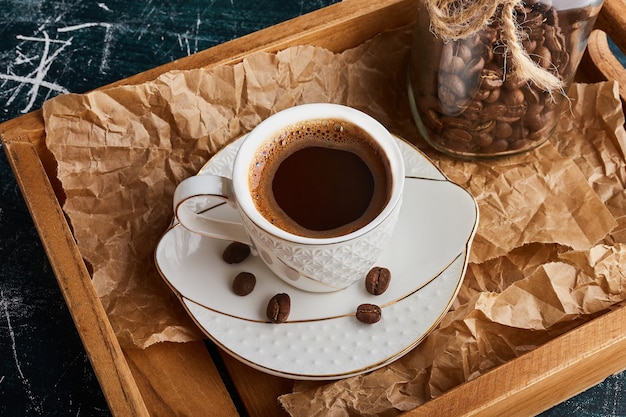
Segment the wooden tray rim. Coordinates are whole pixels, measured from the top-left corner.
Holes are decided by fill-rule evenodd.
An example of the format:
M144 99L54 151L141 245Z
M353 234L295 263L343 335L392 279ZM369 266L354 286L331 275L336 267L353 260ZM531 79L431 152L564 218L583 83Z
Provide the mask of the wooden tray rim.
M497 367L482 376L457 387L406 414L412 416L442 415L442 411L456 415L493 415L500 412L509 415L524 415L539 412L601 381L609 375L626 369L626 306L617 306L614 310L596 318L520 357ZM148 411L100 303L92 289L84 288L79 291L84 298L77 300L67 296L76 294L76 289L67 291L77 284L70 279L64 280L59 274L66 274L83 287L90 280L59 204L59 197L52 187L50 169L44 171L41 158L43 120L40 111L0 124L0 134L8 157L21 188L56 274L70 310L85 344L92 344L89 327L93 322L82 323L85 317L93 316L101 328L101 342L105 342L105 349L87 349L112 411L117 415L148 415ZM316 45L325 43L323 36L328 26L346 24L373 16L380 9L393 10L396 15L404 14L413 8L413 0L378 0L370 2L366 11L357 0L345 1L282 24L213 48L118 82L108 86L140 82L170 70L227 64L239 61L248 54L261 50L275 51L301 41ZM314 27L323 19L330 22L326 28ZM306 29L297 33L289 32L294 28ZM90 304L88 314L83 310L84 304ZM110 384L111 374L116 376L114 383ZM224 56L225 51L234 52Z

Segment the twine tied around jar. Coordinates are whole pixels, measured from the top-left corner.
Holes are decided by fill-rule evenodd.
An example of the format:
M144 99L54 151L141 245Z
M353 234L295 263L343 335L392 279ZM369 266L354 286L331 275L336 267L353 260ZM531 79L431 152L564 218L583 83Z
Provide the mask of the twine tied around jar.
M501 37L509 52L514 66L513 70L520 79L533 83L538 87L547 92L552 93L557 90L564 94L562 81L556 76L540 66L530 58L522 42L524 33L517 23L516 18L516 13L524 8L523 0L423 0L429 12L431 21L431 31L445 41L463 39L485 28L491 21L500 7L502 8L501 16L502 24Z

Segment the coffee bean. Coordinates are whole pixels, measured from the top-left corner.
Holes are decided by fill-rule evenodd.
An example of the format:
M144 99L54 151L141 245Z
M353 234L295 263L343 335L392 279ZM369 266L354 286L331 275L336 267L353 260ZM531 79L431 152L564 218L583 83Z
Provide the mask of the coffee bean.
M490 132L494 129L496 125L496 121L492 119L482 121L472 126L472 131L475 132L489 133Z
M521 123L513 123L511 125L513 129L513 133L512 133L510 138L510 142L517 140L523 140L527 137L529 130L521 125Z
M433 129L437 131L439 131L443 126L441 119L441 118L438 112L432 110L428 110L426 114L427 119L426 120L429 126Z
M442 83L455 97L459 97L461 98L466 97L467 92L467 88L465 83L458 75L454 74L446 74L442 79Z
M266 312L267 317L270 321L274 323L284 323L288 318L290 311L291 305L290 296L285 293L279 293L274 296L269 300Z
M227 246L222 255L224 261L229 264L234 264L243 262L251 253L250 248L248 245L238 242L233 242Z
M468 62L472 59L473 55L471 50L468 45L461 43L458 47L458 48L456 52L456 56L457 56L462 59L463 62Z
M486 64L494 61L494 50L489 46L485 46L486 53L485 51L483 54L485 61Z
M233 281L232 287L235 294L241 296L246 296L252 292L255 286L256 282L256 278L254 274L247 272L238 273Z
M525 124L531 131L535 131L540 130L545 123L545 121L542 116L542 112L544 107L543 105L534 105L529 107L524 119Z
M544 36L544 43L545 47L552 51L555 51L563 49L559 41L559 37L556 32L556 28L549 26L546 30Z
M447 116L441 118L441 122L443 125L451 128L466 129L470 128L472 124L470 120L464 118L456 117L451 117Z
M494 153L498 153L503 152L507 150L509 146L508 142L504 139L497 139L499 140L494 140L490 146L488 147L489 151L490 152Z
M489 90L489 95L484 99L485 103L497 103L499 100L501 95L501 91L500 87L495 89Z
M461 57L457 56L453 56L451 61L450 66L448 69L450 73L458 73L462 71L465 67L465 62Z
M534 53L537 47L537 41L535 40L531 40L527 38L526 40L525 38L522 44L525 50L530 54Z
M468 36L468 37L461 40L459 41L464 45L470 48L470 51L475 51L475 48L479 47L483 44L479 35L475 33L473 34Z
M570 57L568 52L564 50L559 50L561 51L553 51L552 54L552 60L554 65L558 70L562 71L566 67L569 62Z
M473 100L482 104L483 100L484 101L490 96L491 90L483 88L479 88L474 95Z
M511 149L513 150L525 148L527 145L528 147L528 141L523 139L517 139L519 140L512 141L509 145L509 149Z
M463 152L489 155L533 148L538 140L545 140L555 125L563 100L557 95L557 100L533 83L517 75L515 61L506 45L500 7L489 25L464 39L439 43L441 54L434 62L432 83L426 77L419 90L421 94L417 100L418 111L427 128L429 141L455 153ZM531 59L563 81L569 80L574 69L570 61L570 53L579 50L584 40L580 32L591 22L588 6L559 11L547 0L526 0L516 7L517 23L524 33L523 45ZM487 121L494 123L486 130Z
M482 121L495 120L500 117L504 115L506 111L506 107L502 104L497 103L495 104L491 104L483 108L483 109L480 113L480 120Z
M524 20L524 26L537 30L542 24L542 22L544 18L543 14L542 14L537 11L530 11L532 12L528 13Z
M495 127L494 132L495 137L500 138L506 138L510 137L513 132L513 128L512 127L509 123L503 122L498 122Z
M551 68L552 64L552 55L549 49L544 46L540 46L535 52L533 56L537 62L542 68L546 69Z
M485 61L482 56L478 56L468 63L463 72L463 77L466 79L471 80L476 77L480 74L484 67Z
M510 106L515 106L523 104L524 100L525 99L524 94L520 88L516 88L509 91L508 91L506 95L504 97L504 101L505 105Z
M447 70L452 65L452 61L454 57L453 44L452 42L448 42L443 44L441 51L440 65L438 66L443 70Z
M456 128L449 128L451 129L446 129L444 132L444 136L454 141L467 142L471 141L472 137L471 133L469 131Z
M474 100L469 103L468 104L463 116L472 121L475 120L474 115L478 115L482 109L483 105L482 101ZM459 126L460 127L468 128L471 127L472 122L469 125ZM469 113L470 117L467 117Z
M521 89L523 90L525 101L530 105L535 104L539 104L541 101L541 96L539 92L538 92L536 88L531 88L530 86L526 86Z
M474 140L477 145L483 147L487 147L492 144L494 139L492 135L488 133L482 132L481 132L474 135Z
M450 90L446 84L440 83L438 90L438 96L442 107L454 109L456 105L457 98L454 93Z
M542 128L536 130L532 130L528 129L528 132L524 137L530 141L534 142L539 141L553 130L555 126L552 125L548 123L544 123Z
M482 30L478 32L479 37L480 37L482 42L486 45L490 45L495 42L498 36L498 32L495 28L491 27L487 27Z
M543 44L544 40L544 36L545 32L543 28L541 27L536 27L530 32L529 37L530 39L538 42L538 44Z
M381 320L382 314L381 308L379 306L372 304L362 304L357 307L356 314L356 318L363 323L372 324Z
M487 89L493 89L501 87L503 83L502 75L496 71L491 69L483 69L481 75L481 86L483 86Z
M366 290L373 295L380 295L384 293L387 289L390 283L391 275L389 269L384 267L380 267L376 266L370 270L366 276L365 283Z
M527 106L524 102L522 104L510 106L507 106L504 115L499 117L498 120L509 123L517 122L518 120L526 114L527 110Z
M464 141L458 140L454 138L448 137L443 137L447 148L452 149L458 152L465 153L475 152L475 147L473 143L469 141Z

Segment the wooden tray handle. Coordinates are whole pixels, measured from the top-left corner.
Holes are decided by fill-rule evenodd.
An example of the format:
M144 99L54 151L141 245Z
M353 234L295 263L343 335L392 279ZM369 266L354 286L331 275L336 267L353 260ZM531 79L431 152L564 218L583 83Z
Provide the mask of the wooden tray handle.
M626 51L626 0L604 0L604 3L596 22L595 28L604 31L619 47L622 51Z
M599 72L601 76L608 80L616 80L619 85L620 96L623 102L626 103L626 70L616 57L609 47L608 37L618 46L623 53L626 53L626 0L606 0L596 22L595 28L590 37L587 50L592 62Z
M606 80L615 80L618 82L620 95L622 102L626 103L626 69L618 60L610 49L606 32L599 30L594 30L589 38L588 49L589 56L595 66Z

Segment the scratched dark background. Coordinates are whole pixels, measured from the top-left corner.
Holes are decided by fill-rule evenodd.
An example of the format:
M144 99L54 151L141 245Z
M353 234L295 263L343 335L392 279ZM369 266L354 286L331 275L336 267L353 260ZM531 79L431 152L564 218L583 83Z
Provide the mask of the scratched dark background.
M65 92L84 92L159 65L333 3L339 0L249 0L125 1L114 0L90 1L52 0L0 0L0 122L40 108L46 99ZM109 411L82 346L4 153L0 151L0 416L110 416ZM542 417L569 416L618 417L626 416L626 373L607 378L604 382L544 413Z

